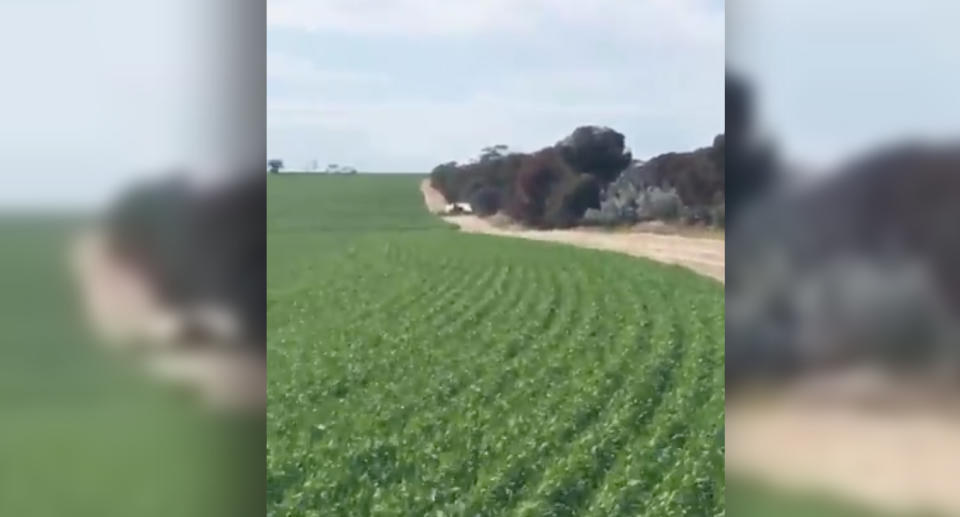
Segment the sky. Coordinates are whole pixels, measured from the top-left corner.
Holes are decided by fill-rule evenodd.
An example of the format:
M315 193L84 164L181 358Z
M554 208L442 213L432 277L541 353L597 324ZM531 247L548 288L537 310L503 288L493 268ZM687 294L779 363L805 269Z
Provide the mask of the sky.
M770 0L734 0L727 5L727 51L730 64L751 78L759 95L759 113L766 129L788 160L825 171L851 157L903 139L943 140L960 138L960 31L956 30L960 14L960 2L951 0Z
M104 202L132 180L180 166L215 169L240 156L263 156L263 116L266 120L266 151L296 169L310 162L347 164L366 171L427 171L440 162L470 159L484 146L503 143L527 152L554 143L582 124L603 124L622 131L637 158L707 145L723 128L723 78L725 57L757 80L763 121L788 156L806 162L829 163L889 141L910 136L960 138L960 30L960 3L953 0L733 0L498 0L268 0L266 28L260 0L6 0L0 3L0 60L5 66L0 86L0 207L88 205ZM257 89L267 84L266 111ZM266 71L261 36L267 34Z
M287 169L302 169L316 159L321 169L332 163L374 172L427 172L441 162L474 158L485 145L505 144L518 151L532 151L555 143L583 124L607 125L627 135L627 144L638 158L709 145L723 129L724 17L722 0L468 0L270 0L268 4L267 107L269 156L284 160Z
M0 3L0 62L4 66L0 90L0 160L0 208L85 208L101 206L136 179L160 175L175 167L190 167L204 174L218 174L236 159L248 160L260 146L257 165L262 165L264 141L263 85L264 59L253 59L264 48L263 4L259 3L259 18L250 17L250 8L259 2L237 0L167 0L5 0ZM221 23L228 8L232 26ZM254 89L236 86L261 84L259 96ZM242 38L228 31L243 28ZM244 133L242 127L259 129Z

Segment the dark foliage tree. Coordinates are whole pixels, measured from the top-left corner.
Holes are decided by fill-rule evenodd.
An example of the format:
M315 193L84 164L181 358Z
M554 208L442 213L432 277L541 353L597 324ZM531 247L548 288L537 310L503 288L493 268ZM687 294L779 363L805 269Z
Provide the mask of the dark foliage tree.
M442 193L448 202L469 201L478 213L486 215L502 211L518 221L536 227L559 227L577 224L588 209L600 209L602 193L617 190L609 187L611 180L630 176L634 195L638 185L664 186L676 190L695 204L709 205L723 202L723 136L716 138L719 145L687 153L670 153L645 163L634 162L631 153L625 148L623 135L609 128L584 126L576 129L571 135L555 145L530 154L508 153L506 146L494 146L483 149L478 160L462 165L452 162L439 165L431 172L431 185Z
M596 177L585 174L580 174L575 176L566 178L557 186L554 194L548 198L544 219L550 227L568 227L577 224L588 209L599 209L599 202L601 186Z
M734 74L728 73L726 79L726 137L729 141L729 145L724 141L722 156L725 156L726 195L731 205L727 217L729 221L734 222L744 207L757 199L769 190L778 179L778 164L774 150L770 146L757 143L755 139L753 100L753 91L745 80Z
M509 149L507 145L500 144L496 145L483 148L479 160L481 162L487 162L501 158L507 155Z
M614 180L632 161L632 156L625 146L625 138L623 134L609 128L593 126L583 126L575 129L573 133L556 145L563 157L575 170L596 176L598 180L605 183Z
M475 213L481 216L489 216L495 214L501 209L502 203L500 190L491 186L484 186L474 191L469 201Z
M577 173L564 160L559 152L554 148L546 148L526 158L517 174L516 193L511 203L507 204L507 213L513 218L532 226L541 227L552 227L557 221L547 217L547 207L551 197L561 191L560 187L565 183L576 179ZM559 209L550 215L560 214Z
M195 190L180 176L160 181L140 184L120 197L108 212L106 222L109 240L114 251L144 272L165 302L184 308L196 303L219 303L233 312L242 326L243 337L251 342L265 344L265 313L266 219L266 178L259 174L246 173L212 190Z
M711 146L690 152L678 153L667 153L653 158L642 166L644 179L650 186L671 187L676 189L684 205L693 206L709 205L713 203L718 192L724 192L725 180L722 168L718 167L715 158L716 153Z

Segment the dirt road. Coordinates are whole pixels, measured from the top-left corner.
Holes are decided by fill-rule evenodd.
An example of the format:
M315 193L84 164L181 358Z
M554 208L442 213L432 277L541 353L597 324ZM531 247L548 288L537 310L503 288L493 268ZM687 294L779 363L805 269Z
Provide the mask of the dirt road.
M423 195L425 204L430 212L436 214L440 213L444 210L447 203L443 195L438 191L431 187L429 179L426 179L421 182L420 188Z
M493 224L490 220L474 216L452 216L443 218L466 232L523 238L534 240L565 243L588 248L613 251L683 266L701 274L723 282L725 270L724 241L719 239L701 238L638 232L610 232L588 229L544 230L533 230L516 227L500 227ZM429 185L429 180L424 180L420 186L428 209L435 214L441 212L446 204L444 197Z
M788 397L778 397L764 402L728 401L726 412L726 466L728 475L743 475L783 489L811 493L826 493L872 508L911 515L920 511L936 511L938 515L960 515L960 493L957 489L960 478L960 419L950 412L926 410L884 411L838 405L808 403Z
M223 347L220 343L183 341L182 336L189 314L163 302L146 276L132 264L120 259L108 249L107 237L99 230L92 230L78 236L68 258L91 329L102 343L139 360L134 363L160 379L192 389L215 409L262 412L266 402L266 365L262 356L247 346ZM193 314L207 322L207 314Z

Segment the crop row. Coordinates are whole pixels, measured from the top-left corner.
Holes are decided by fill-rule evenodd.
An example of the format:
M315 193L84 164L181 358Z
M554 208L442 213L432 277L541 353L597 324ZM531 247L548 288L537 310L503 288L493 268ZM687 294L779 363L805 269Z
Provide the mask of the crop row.
M271 243L271 274L269 306L268 514L279 515L711 515L723 511L723 292L719 285L681 270L612 254L484 236L463 235L441 227L399 232L384 230L336 234L279 233Z

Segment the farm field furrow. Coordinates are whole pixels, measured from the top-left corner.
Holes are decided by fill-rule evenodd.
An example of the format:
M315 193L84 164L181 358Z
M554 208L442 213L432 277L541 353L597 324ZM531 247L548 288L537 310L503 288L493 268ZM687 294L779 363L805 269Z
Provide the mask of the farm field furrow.
M417 175L306 176L271 177L268 183L268 516L436 515L717 515L723 513L723 285L680 268L612 253L461 232L424 210Z

